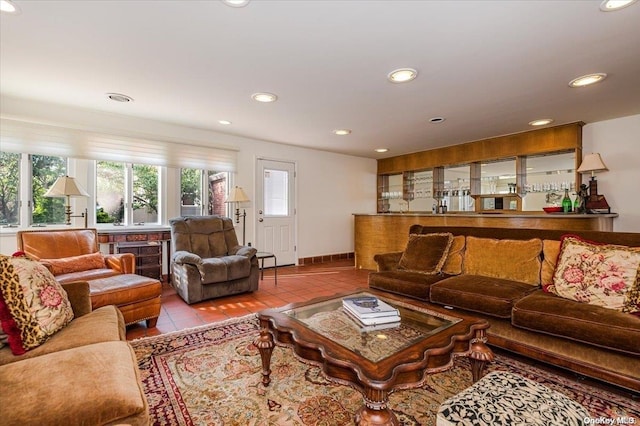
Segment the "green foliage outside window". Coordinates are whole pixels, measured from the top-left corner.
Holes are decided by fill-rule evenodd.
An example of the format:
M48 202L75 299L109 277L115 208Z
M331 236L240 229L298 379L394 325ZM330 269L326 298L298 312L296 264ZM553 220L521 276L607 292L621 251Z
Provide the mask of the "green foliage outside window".
M201 203L202 170L198 169L181 169L181 197L182 205L200 205Z
M45 197L44 195L55 182L57 178L66 174L66 158L60 157L37 155L31 155L32 171L32 196L33 200L32 223L37 224L53 224L66 222L65 211L65 197Z
M18 179L20 164L20 154L0 152L0 224L6 225L9 224L15 225L19 223L19 183Z

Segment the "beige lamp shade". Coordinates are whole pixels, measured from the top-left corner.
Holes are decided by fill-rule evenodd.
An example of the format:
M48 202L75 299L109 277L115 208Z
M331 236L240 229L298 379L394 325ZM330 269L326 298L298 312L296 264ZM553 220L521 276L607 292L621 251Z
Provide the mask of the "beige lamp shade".
M225 202L227 203L240 202L246 202L251 201L241 187L235 186L230 192Z
M581 164L577 170L577 172L582 173L587 173L591 172L592 176L597 172L607 171L609 170L604 163L599 153L590 153L585 156Z
M77 183L74 178L67 176L60 176L53 185L44 195L46 197L76 196L81 196L88 197L89 195L86 190Z

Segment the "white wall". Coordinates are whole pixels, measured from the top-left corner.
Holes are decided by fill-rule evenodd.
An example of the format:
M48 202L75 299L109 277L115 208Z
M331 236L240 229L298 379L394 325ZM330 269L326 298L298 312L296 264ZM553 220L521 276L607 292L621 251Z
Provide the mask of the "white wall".
M625 232L640 232L640 115L626 117L589 124L583 127L583 155L593 152L600 153L605 164L610 171L597 174L598 186L598 193L604 195L613 212L619 214L618 218L614 219L614 231ZM585 184L588 180L588 175L582 179Z
M297 238L298 258L348 252L353 251L353 213L374 213L376 208L376 160L337 154L223 134L207 130L192 128L148 120L30 101L3 96L0 100L2 117L29 119L39 122L145 138L159 137L165 140L186 141L203 145L238 149L238 166L234 184L244 188L251 199L255 199L255 162L260 157L296 162L298 172L297 207L298 233ZM614 220L614 231L640 232L640 200L637 187L640 182L640 115L627 117L585 125L583 129L583 153L600 152L610 171L597 175L599 193L604 194L613 210L621 216ZM1 229L0 234L0 253L9 254L15 251L15 230ZM247 204L247 242L255 240L255 216L252 203ZM177 196L178 192L171 174L176 172L169 169L167 181L170 186L167 196ZM171 217L180 215L177 202L175 207L169 206L167 216ZM79 180L84 171L78 170Z
M149 120L36 102L4 96L0 101L2 117L28 120L67 127L98 131L126 136L191 142L200 145L238 149L238 159L235 184L244 188L251 200L255 199L255 167L257 158L262 157L295 162L297 166L297 258L350 252L354 251L353 230L353 212L376 212L376 160L344 155L239 137L201 129L192 128ZM15 229L2 229L0 236L0 253L11 254L16 248ZM255 233L253 203L247 203L247 242L255 240ZM167 197L178 197L179 190L175 186L175 169L169 169L167 179L169 186ZM179 209L170 204L167 217L179 216ZM79 170L78 179L83 175Z

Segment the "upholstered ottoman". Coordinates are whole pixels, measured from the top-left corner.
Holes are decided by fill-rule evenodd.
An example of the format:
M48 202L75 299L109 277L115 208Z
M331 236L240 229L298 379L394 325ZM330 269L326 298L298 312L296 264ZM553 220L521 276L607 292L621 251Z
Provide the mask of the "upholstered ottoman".
M127 325L145 320L148 327L155 327L161 308L161 297L162 287L159 280L134 274L122 274L88 281L90 286L92 309L107 305L116 305L122 313Z
M577 425L583 426L583 419L591 417L589 413L584 407L565 396L542 385L515 374L499 371L490 373L467 389L442 403L437 414L436 426L467 425L489 426L502 425L556 425L560 426Z

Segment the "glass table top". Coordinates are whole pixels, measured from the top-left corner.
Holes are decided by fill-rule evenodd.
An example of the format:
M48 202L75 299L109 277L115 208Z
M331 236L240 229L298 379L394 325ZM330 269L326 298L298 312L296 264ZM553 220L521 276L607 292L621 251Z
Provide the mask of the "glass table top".
M365 292L361 292L344 297L354 297L367 296L376 297L391 305L399 310L401 321L395 323L370 326L365 326L343 311L341 296L336 298L283 311L282 313L296 319L312 330L371 361L376 362L394 354L414 343L440 332L460 321L461 319L413 306Z

